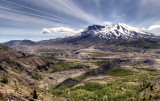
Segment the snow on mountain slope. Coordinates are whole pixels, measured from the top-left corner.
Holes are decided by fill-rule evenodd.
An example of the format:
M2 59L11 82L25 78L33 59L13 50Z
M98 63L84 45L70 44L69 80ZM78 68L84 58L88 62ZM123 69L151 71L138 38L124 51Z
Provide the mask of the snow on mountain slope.
M127 25L123 23L120 23L116 24L111 24L103 26L99 25L96 25L90 26L82 32L76 35L77 36L90 35L96 37L98 36L99 38L112 39L133 39L138 37L139 38L148 38L148 37L153 35L153 34L145 32L137 28L132 27Z

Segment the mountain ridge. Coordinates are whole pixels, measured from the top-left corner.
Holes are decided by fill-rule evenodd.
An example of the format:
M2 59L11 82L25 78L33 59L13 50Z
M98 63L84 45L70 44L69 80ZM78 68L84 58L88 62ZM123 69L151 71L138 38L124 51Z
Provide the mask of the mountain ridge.
M142 40L148 44L149 43L159 45L160 40L160 36L158 36L148 32L146 32L138 28L133 27L125 24L123 23L117 23L117 24L99 25L95 25L89 26L84 30L82 32L75 34L77 35L70 36L63 38L52 39L48 40L44 40L37 42L21 40L22 41L10 41L3 44L10 47L13 47L17 45L23 45L21 46L28 45L45 45L70 44L77 44L88 45L86 44L93 45L98 43L103 44L116 44L121 45L122 42L123 46L126 42L130 44L130 42L133 43L134 41L138 41Z
M137 28L132 27L122 23L117 23L119 24L102 25L94 25L90 26L83 31L75 35L64 38L59 39L55 40L45 41L49 44L59 43L64 44L62 43L69 44L74 44L91 43L103 43L108 44L126 42L134 41L139 40L149 40L153 41L153 40L158 42L160 40L160 36L155 35L151 33L143 31ZM43 41L40 42L43 43Z
M144 38L142 37L146 38L145 35L150 36L155 36L154 34L147 32L144 31L138 28L135 28L127 25L123 23L117 23L117 24L101 25L94 25L90 26L87 28L82 32L74 36L84 35L88 34L89 36L89 34L95 36L99 36L100 38L111 39L130 39L136 37L140 37Z

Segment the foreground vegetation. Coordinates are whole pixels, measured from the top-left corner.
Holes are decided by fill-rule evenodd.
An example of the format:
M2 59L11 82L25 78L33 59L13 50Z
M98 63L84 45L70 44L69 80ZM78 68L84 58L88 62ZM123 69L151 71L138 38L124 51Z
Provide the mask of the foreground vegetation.
M120 79L113 82L110 82L106 84L101 84L93 82L89 82L82 85L64 89L64 87L55 89L52 89L52 93L57 96L65 97L73 101L124 101L125 98L125 101L156 101L160 100L160 94L155 92L155 83L151 83L151 80L157 75L159 75L160 71L153 71L143 74L139 74L137 73L136 75L122 76L124 77ZM83 76L76 79L80 80L84 77ZM125 72L124 74L128 73L128 70L127 72L123 71L122 74ZM112 71L116 70L114 69L110 71ZM115 75L118 76L120 75ZM113 76L113 72L112 73ZM147 95L146 93L147 91Z
M108 75L113 76L125 76L129 75L133 73L132 71L120 68L112 68L108 70L107 73Z
M52 72L57 72L65 70L76 69L81 69L87 66L80 65L76 65L62 61L59 61L56 65L52 67Z

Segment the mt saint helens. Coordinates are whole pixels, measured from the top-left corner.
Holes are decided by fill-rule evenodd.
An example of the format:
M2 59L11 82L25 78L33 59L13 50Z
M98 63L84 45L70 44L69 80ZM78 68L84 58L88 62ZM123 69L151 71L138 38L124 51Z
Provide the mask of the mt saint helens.
M117 24L99 25L94 25L90 26L81 32L75 35L64 38L57 39L51 40L41 41L37 43L39 43L44 44L42 43L49 44L59 43L74 44L88 43L103 43L105 42L107 44L114 43L129 42L143 40L146 42L157 44L159 43L160 37L148 32L146 32L138 28L132 27L127 25L123 23L119 23Z
M49 40L44 40L37 42L36 42L33 44L28 44L29 46L32 45L53 45L62 44L85 45L85 46L98 44L112 44L129 46L134 47L151 48L155 48L159 46L160 38L160 37L148 32L146 32L138 28L132 27L123 23L120 23L116 24L98 25L94 25L90 26L81 32L75 35L64 38L53 39ZM26 41L19 41L16 45L16 42L12 41L5 43L4 44L11 47L19 45L27 45L27 43L25 44L24 42ZM15 44L10 44L13 43ZM22 42L24 43L21 43Z
M81 33L82 37L84 35L91 35L95 37L99 36L98 37L100 38L111 39L126 39L141 38L139 37L143 38L147 38L147 36L151 36L153 34L145 32L137 28L132 27L122 23L117 23L119 24L111 24L103 26L99 25L96 25L90 26Z

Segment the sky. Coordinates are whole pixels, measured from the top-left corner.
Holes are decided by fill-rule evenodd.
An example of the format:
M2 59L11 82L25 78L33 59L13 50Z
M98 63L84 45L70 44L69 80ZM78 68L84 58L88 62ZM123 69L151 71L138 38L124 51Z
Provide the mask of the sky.
M27 39L35 41L51 39L73 35L83 30L88 26L95 24L99 24L101 25L107 22L116 23L124 23L134 27L137 27L149 32L155 33L156 35L160 35L160 0L0 0L0 42L5 42L11 40L20 40Z

